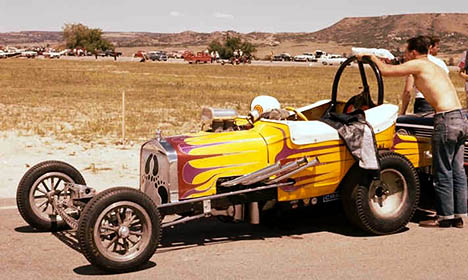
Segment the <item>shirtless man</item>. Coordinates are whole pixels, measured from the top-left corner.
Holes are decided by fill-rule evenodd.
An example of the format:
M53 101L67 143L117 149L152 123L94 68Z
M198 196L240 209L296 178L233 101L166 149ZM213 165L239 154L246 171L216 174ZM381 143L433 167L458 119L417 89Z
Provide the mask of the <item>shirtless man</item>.
M436 196L436 203L437 219L425 221L420 222L420 226L429 227L463 227L463 219L467 214L467 182L463 164L464 143L467 129L466 118L460 109L461 105L454 86L446 73L438 66L430 61L427 56L431 40L428 36L419 36L408 40L405 56L407 62L400 65L387 65L374 55L369 55L371 59L377 66L383 76L395 77L412 75L416 87L435 110L434 121L434 130L432 138L432 143L434 178L434 185ZM360 54L357 59L361 59L366 54Z
M449 70L444 61L436 57L440 48L440 39L437 37L431 37L431 45L429 49L428 59L440 67L449 75ZM402 105L400 109L400 115L405 115L409 102L411 98L411 92L414 87L414 79L412 75L407 76L404 90L402 94ZM433 112L434 110L430 104L425 100L423 95L416 87L415 96L414 106L413 113L420 113Z

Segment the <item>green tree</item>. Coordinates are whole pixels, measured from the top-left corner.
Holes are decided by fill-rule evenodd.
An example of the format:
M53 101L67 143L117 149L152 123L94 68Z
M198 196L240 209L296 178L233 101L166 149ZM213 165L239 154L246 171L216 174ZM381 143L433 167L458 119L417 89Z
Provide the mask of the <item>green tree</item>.
M67 48L83 48L90 52L94 52L96 50L103 50L101 51L110 50L114 50L114 46L108 41L102 38L102 30L98 28L91 29L86 26L82 24L65 24L63 27L63 36L65 40Z
M250 56L256 51L256 47L251 43L246 41L242 41L239 37L229 37L229 35L223 43L223 44L218 41L213 41L209 44L208 49L210 52L217 51L222 59L228 59L233 57L234 51L241 49L245 56Z

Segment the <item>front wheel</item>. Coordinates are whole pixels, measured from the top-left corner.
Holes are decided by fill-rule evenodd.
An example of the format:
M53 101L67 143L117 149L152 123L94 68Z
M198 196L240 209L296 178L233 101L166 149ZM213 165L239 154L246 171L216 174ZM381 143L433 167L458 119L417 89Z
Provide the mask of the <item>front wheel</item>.
M18 185L16 199L18 209L21 215L26 222L33 227L40 230L45 230L62 229L67 226L64 220L58 215L57 211L52 204L52 200L60 201L65 201L70 199L70 193L64 191L65 187L65 183L72 183L84 185L86 184L80 172L72 166L64 162L58 161L44 161L30 168L25 174Z
M151 198L139 190L124 187L110 188L100 193L88 202L79 220L78 237L81 250L90 263L104 270L114 272L121 272L133 270L147 262L153 255L158 245L161 234L161 220L159 212Z
M380 152L381 167L379 180L373 180L366 171L361 169L356 166L348 172L347 178L343 180L344 184L342 191L342 200L345 213L351 223L370 233L380 235L393 233L401 231L405 227L412 217L418 205L420 192L419 179L416 170L408 160L403 156L393 152Z

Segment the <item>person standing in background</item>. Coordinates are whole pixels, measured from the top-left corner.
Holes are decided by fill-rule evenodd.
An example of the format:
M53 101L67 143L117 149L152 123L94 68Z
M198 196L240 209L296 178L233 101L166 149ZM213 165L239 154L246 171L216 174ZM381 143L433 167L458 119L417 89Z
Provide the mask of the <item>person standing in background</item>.
M415 114L420 113L433 112L434 110L432 106L425 100L423 95L418 89L414 87L414 77L410 74L406 79L405 87L402 96L402 105L400 109L400 115L405 115L409 102L411 98L411 92L414 88L415 92L415 96L414 107L413 111ZM449 75L449 70L444 61L436 57L440 49L440 38L433 36L431 39L431 45L429 49L428 59L440 67Z
M459 64L459 76L465 80L466 105L464 106L468 107L468 50L464 52L462 59Z

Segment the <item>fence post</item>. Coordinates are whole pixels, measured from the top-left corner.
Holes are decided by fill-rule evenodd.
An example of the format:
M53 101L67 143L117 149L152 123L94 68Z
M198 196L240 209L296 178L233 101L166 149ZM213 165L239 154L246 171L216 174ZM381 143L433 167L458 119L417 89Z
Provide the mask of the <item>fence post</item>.
M125 141L125 91L123 91L122 94L122 143L126 142Z

